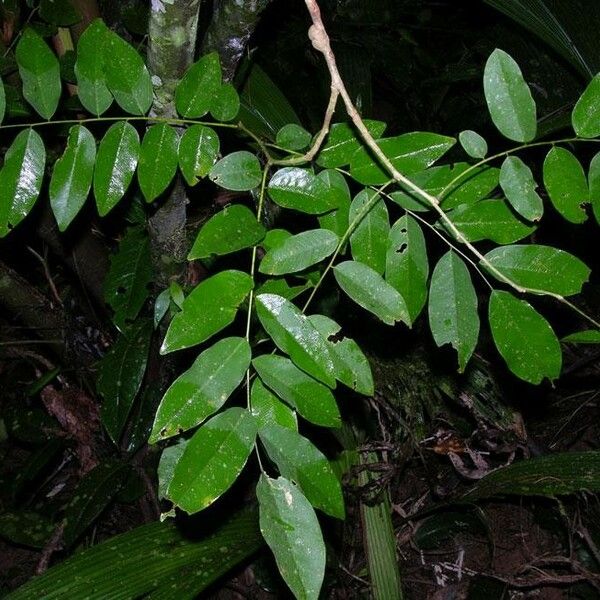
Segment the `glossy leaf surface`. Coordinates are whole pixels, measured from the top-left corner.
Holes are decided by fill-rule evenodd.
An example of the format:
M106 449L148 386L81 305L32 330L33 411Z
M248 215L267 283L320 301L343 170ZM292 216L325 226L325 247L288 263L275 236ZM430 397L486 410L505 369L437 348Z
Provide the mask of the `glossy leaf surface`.
M515 156L509 156L503 161L500 173L500 184L508 201L516 211L526 219L530 221L538 221L542 217L544 208L542 199L536 191L537 186L530 168L519 158Z
M590 82L574 107L572 114L572 122L574 130L579 137L586 138L594 138L600 136L600 74L597 74Z
M333 471L327 458L306 438L302 436L294 430L276 425L270 425L259 430L259 437L268 455L275 463L282 476L296 483L313 506L336 518L343 519L345 514L343 497L340 483Z
M222 412L205 423L190 440L176 466L168 490L168 496L176 506L191 514L199 511L210 505L230 487L243 468L254 446L257 429L256 423L250 412L241 408L235 407Z
M247 151L238 151L227 155L217 162L209 171L209 178L218 185L226 189L234 191L248 191L259 186L262 178L262 173L260 164L255 155Z
M218 121L225 122L234 120L240 111L240 98L234 86L230 83L225 83L218 87L213 97L210 109L210 114Z
M141 190L147 202L152 202L169 186L176 172L178 163L178 150L179 138L174 128L169 125L162 123L153 125L146 131L141 145L138 169L138 179Z
M196 118L204 116L210 109L221 86L221 70L218 55L213 52L201 58L189 68L176 88L175 101L177 110L180 115L187 118Z
M175 315L170 325L161 348L162 354L196 345L208 339L228 325L234 320L238 308L253 287L253 280L245 273L233 270L227 270L219 273L203 281L186 297L183 303L181 312ZM220 310L213 310L218 306Z
M553 380L559 376L562 363L562 356L559 342L549 323L526 301L518 299L508 292L495 290L491 294L489 306L489 320L493 338L496 346L512 372L523 380L533 384L539 384L545 378Z
M214 130L208 127L198 124L194 124L186 129L181 138L179 143L178 156L180 169L187 183L191 186L196 184L199 180L207 175L217 160L220 147L220 141L218 136Z
M64 231L75 217L83 206L91 188L96 152L96 145L94 137L85 126L75 125L70 130L67 145L63 154L55 163L49 188L50 203L60 231Z
M285 478L272 479L261 475L256 491L259 503L260 527L264 538L273 552L279 571L296 598L304 600L317 600L324 578L326 556L325 547L320 527L312 506L296 486Z
M477 296L468 270L465 264L453 251L449 251L437 263L432 274L429 293L429 322L433 337L437 345L451 344L458 354L459 370L463 372L476 346L479 334L480 324L477 309Z
M272 355L261 355L253 360L252 363L263 383L276 393L283 400L296 409L299 414L312 423L328 427L339 427L341 423L340 413L333 395L327 387L308 375L293 364L291 360L280 356Z
M156 415L150 439L150 443L171 437L194 427L219 410L242 380L250 364L251 356L250 346L244 338L230 337L221 340L200 354L191 367L178 377L167 390L162 399Z

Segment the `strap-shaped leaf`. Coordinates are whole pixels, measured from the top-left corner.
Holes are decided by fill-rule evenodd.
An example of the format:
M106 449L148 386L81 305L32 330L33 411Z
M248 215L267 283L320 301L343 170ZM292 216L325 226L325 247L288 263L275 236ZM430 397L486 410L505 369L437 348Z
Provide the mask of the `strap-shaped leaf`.
M578 331L563 337L561 341L567 343L592 344L600 344L600 330L594 329L596 330L586 330Z
M589 193L587 181L582 166L576 157L570 151L560 147L554 147L548 153L544 162L543 171L544 183L551 201L555 208L567 221L578 224L583 222L588 218L583 205L589 201Z
M427 297L427 281L429 273L429 265L424 235L417 221L408 214L398 220L391 228L387 242L385 273L385 280L399 292L404 299L411 322L415 321L423 308Z
M529 383L538 384L546 377L552 381L561 374L562 356L559 342L549 323L528 302L515 298L510 292L494 290L490 296L489 309L489 320L492 334L496 347L513 373Z
M365 215L365 206L373 201L378 194L374 190L365 189L358 193L351 203L349 214L349 222L353 224L360 215L364 215L350 236L350 244L353 259L369 266L380 275L384 274L386 259L387 241L390 229L388 212L383 197L378 198Z
M336 280L344 292L353 300L362 307L375 315L385 323L392 326L396 321L402 321L410 325L411 321L405 301L398 291L387 282L375 271L365 264L354 261L345 261L334 267L334 273Z
M249 191L259 186L262 178L262 172L260 164L256 156L248 151L238 151L227 155L217 162L209 171L209 178L216 184L226 189L236 191Z
M191 367L176 379L167 390L162 399L156 415L150 439L150 443L171 437L194 427L219 410L242 380L250 364L251 350L247 340L239 337L231 337L221 340L200 354Z
M99 215L104 217L123 197L131 182L138 163L140 148L139 136L135 128L129 122L121 121L112 125L107 131L99 145L94 173L93 188Z
M150 243L148 235L143 227L138 226L129 229L121 240L117 253L111 256L109 271L104 282L104 296L106 301L114 311L113 320L114 324L121 330L126 326L127 321L131 321L136 318L149 295L148 287L153 278L153 270L150 258Z
M234 319L238 308L253 287L253 280L248 274L234 270L227 270L219 273L200 283L184 300L181 312L175 315L170 325L161 348L161 355L166 353L196 345L208 339L231 323Z
M324 180L314 175L310 170L298 167L285 167L278 170L269 181L268 188L269 194L275 203L284 208L288 208L309 214L321 214L337 208L336 195L329 192L329 187Z
M15 56L23 85L23 96L42 117L49 120L54 114L57 108L61 92L60 69L58 59L39 35L33 29L27 28L23 33L16 47Z
M77 47L77 58L74 69L77 81L79 99L84 107L93 114L98 116L104 113L110 106L113 100L113 96L107 86L104 65L107 54L105 49L107 42L107 28L100 19L96 19L87 27L79 39Z
M189 68L176 88L175 100L178 113L182 116L188 118L196 118L204 116L211 108L214 102L215 98L221 87L221 69L217 53L213 52L201 58Z
M220 141L216 132L212 129L202 125L196 124L187 128L180 140L179 145L179 167L188 185L195 185L199 180L207 175L217 159L220 147Z
M335 233L326 229L313 229L289 237L280 245L269 251L263 258L259 267L260 272L271 275L282 275L302 271L319 263L333 253L338 245L339 239Z
M282 399L297 410L299 414L312 423L328 427L339 427L341 423L341 417L334 396L328 388L311 377L294 365L291 360L280 356L272 355L262 355L253 359L252 363L262 381Z
M7 235L10 229L19 224L29 213L38 197L41 188L45 165L46 155L44 144L40 136L32 129L25 129L19 133L12 143L5 155L4 164L0 172L0 237Z
M294 430L276 425L270 425L259 430L259 437L268 455L275 463L282 476L296 483L313 506L336 518L343 519L345 514L343 497L340 483L333 471L327 458L307 439Z
M454 138L427 132L412 132L395 137L377 140L377 144L392 163L395 168L404 174L408 174L423 170L430 166L448 151L456 143ZM361 147L355 151L351 158L350 169L350 175L360 183L366 185L379 185L391 180L391 176L366 147Z
M136 115L142 115L147 113L153 101L153 92L150 74L140 54L128 43L115 33L107 29L104 34L105 38L103 46L104 54L104 70L107 86L118 104L124 111Z
M565 251L547 246L530 244L532 245L513 245L496 248L485 255L486 260L501 272L519 285L530 289L568 296L579 293L583 285L588 279L591 271L580 259Z
M435 342L439 346L449 343L457 352L460 372L463 372L476 346L479 334L480 322L477 310L477 296L468 269L460 257L452 251L448 251L437 263L432 274L429 293L429 323Z
M279 571L296 598L304 600L317 600L324 578L326 554L323 538L317 518L309 502L295 485L283 477L274 480L262 474L256 490L260 510L259 515L260 529L274 555Z
M261 294L256 297L256 309L257 315L266 332L280 349L287 354L297 366L312 376L330 387L335 388L334 366L331 358L326 340L322 337L308 318L292 303L280 296L272 294Z
M265 427L272 425L278 425L296 431L298 427L296 413L286 404L282 402L279 398L266 388L260 379L256 378L252 384L251 393L251 411L256 420L259 429Z
M572 113L572 123L575 131L579 137L588 138L594 138L600 136L600 74L597 74L588 85L582 95L577 102Z
M266 231L263 225L257 221L256 215L244 205L235 204L225 208L207 221L200 230L188 256L188 260L193 260L201 258L207 258L213 255L224 255L257 245L265 236Z
M174 128L164 122L150 127L145 134L141 145L138 169L138 179L141 190L147 202L152 202L169 186L176 172L178 163L178 150L179 138Z
M324 315L317 314L309 317L314 326L327 341L329 345L329 351L333 361L335 378L342 383L357 392L369 396L374 395L374 383L369 361L355 341L340 334L341 328L336 322Z
M537 227L522 222L514 213L503 199L487 199L472 205L461 205L449 213L448 217L466 238L470 243L486 239L491 240L499 244L509 244L522 239L532 233Z
M331 126L326 142L320 151L317 160L317 164L323 167L330 168L336 168L344 166L350 163L351 158L354 153L361 145L360 136L351 123L336 123ZM374 138L378 138L382 136L386 128L386 124L382 121L364 120L364 125Z
M535 138L537 129L536 106L530 90L517 63L504 50L496 49L489 57L484 70L484 92L489 111L493 122L500 132L509 139L519 142L528 142Z
M530 168L519 158L515 156L509 156L504 161L501 167L500 176L500 184L508 201L516 211L526 219L530 221L537 221L541 219L544 209L542 200L536 191L537 186Z
M474 131L470 130L466 130L459 133L459 142L467 154L472 157L478 159L486 158L485 157L488 151L488 146L486 140L480 135Z
M6 101L4 85L1 76L0 78L0 124L1 124L4 118L6 107Z
M198 429L187 445L175 468L171 482L168 488L168 497L178 506L189 513L195 513L209 506L231 486L243 468L254 446L257 430L256 421L248 411L235 406L215 416Z
M101 413L102 421L112 440L117 444L121 435L136 396L139 390L145 373L152 332L152 321L141 319L123 332L109 353L105 355L100 364L100 372L97 384L97 389L104 399Z
M64 231L76 216L85 203L91 187L96 153L96 144L93 136L88 129L80 125L74 125L70 130L67 145L62 157L57 160L54 166L49 188L50 203L60 231Z

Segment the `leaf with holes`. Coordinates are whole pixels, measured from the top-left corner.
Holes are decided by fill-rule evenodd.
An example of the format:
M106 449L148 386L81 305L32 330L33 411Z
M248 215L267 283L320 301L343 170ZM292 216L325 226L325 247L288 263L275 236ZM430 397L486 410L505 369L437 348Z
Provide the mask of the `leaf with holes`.
M234 270L228 270L216 274L200 283L184 300L181 311L175 315L170 325L160 351L163 354L196 345L206 340L223 329L233 321L240 305L248 295L253 287L253 280L248 274Z
M133 126L127 122L122 121L114 124L109 128L99 145L96 161L93 182L93 188L99 214L104 217L123 197L131 182L138 163L140 148L139 135Z
M263 383L276 393L280 398L293 407L307 420L317 425L334 428L341 426L341 417L334 396L328 388L298 368L289 359L274 355L261 355L253 360L252 363Z
M516 298L509 292L494 290L490 296L489 309L489 320L492 334L496 347L513 373L529 383L538 384L545 378L555 380L561 374L562 356L559 342L549 323L528 302Z
M414 322L424 307L427 297L427 281L429 273L429 266L425 239L422 231L417 221L412 216L406 215L398 220L393 226L386 241L387 246L385 272L385 278L388 283L399 292L404 299L411 322Z
M429 293L429 323L435 342L439 347L449 343L458 352L459 371L463 372L476 346L479 334L480 324L477 308L477 296L468 270L465 264L453 251L448 251L437 263L432 274Z
M221 69L217 53L213 52L201 58L189 68L177 86L175 94L175 102L178 113L182 116L188 118L198 118L204 116L211 108L221 88Z
M217 159L220 148L220 141L218 136L214 130L202 125L196 124L186 129L180 140L178 153L179 165L181 171L188 185L192 186L198 183L199 180L207 175Z
M217 162L209 171L209 178L216 184L226 189L234 191L249 191L259 186L262 179L262 172L260 163L255 155L247 151L238 151L227 155Z
M173 382L164 395L157 411L150 439L150 444L176 435L194 427L221 408L242 380L250 364L251 350L247 340L239 337L229 337L221 340L200 354L191 367Z
M174 128L163 123L151 126L146 132L142 141L137 174L140 188L147 202L152 202L168 187L176 173L178 161L178 150L179 138Z
M71 127L66 148L62 156L55 163L49 187L49 194L51 206L61 232L65 230L82 208L88 196L91 187L96 153L95 139L88 129L79 125Z
M215 416L199 428L190 440L176 465L167 493L169 498L174 504L190 514L206 508L222 495L234 482L242 470L254 446L257 430L256 422L249 411L235 406Z
M533 177L531 170L522 160L515 156L508 156L502 164L500 174L500 184L508 201L517 212L526 219L530 221L537 221L541 219L544 207L542 200L536 191L537 185Z
M256 378L252 384L250 402L251 400L251 411L256 420L259 429L272 425L278 425L295 431L298 429L296 413L286 404L281 401L278 397L265 387L261 380Z

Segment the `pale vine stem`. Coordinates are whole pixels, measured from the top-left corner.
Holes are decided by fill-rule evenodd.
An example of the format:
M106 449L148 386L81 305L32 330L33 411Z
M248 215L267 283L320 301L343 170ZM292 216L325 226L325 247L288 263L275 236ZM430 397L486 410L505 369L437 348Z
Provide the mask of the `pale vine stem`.
M600 330L600 323L580 309L561 295L556 293L538 289L525 287L518 284L499 270L491 263L485 257L465 236L455 225L440 206L440 200L414 183L407 177L398 171L390 160L381 149L365 125L349 95L339 72L334 54L331 47L329 37L323 23L319 6L316 0L304 0L312 21L308 34L314 48L323 54L331 79L332 97L339 95L343 101L348 115L359 132L364 142L397 183L401 184L426 201L438 215L446 228L457 241L467 247L469 250L494 277L520 293L527 293L550 296L573 310Z

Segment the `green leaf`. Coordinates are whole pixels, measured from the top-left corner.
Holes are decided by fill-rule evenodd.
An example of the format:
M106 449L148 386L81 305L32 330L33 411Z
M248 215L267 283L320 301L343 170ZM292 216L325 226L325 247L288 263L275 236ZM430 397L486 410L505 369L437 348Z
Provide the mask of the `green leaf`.
M284 277L268 278L257 290L256 294L261 294L265 293L270 294L276 294L285 298L288 300L292 300L314 285L308 281L301 285L297 285L291 286Z
M286 478L295 482L300 488L313 507L317 508L334 517L341 519L345 517L344 501L340 484L331 467L327 458L307 439L292 429L275 425L270 425L259 430L259 437L270 459L274 461L281 475Z
M353 124L349 123L336 123L331 126L326 142L320 151L317 158L317 164L326 168L335 168L342 167L350 163L351 158L355 151L360 148L362 144ZM370 134L375 138L379 138L384 132L386 128L386 124L381 121L366 120L363 121Z
M249 344L243 337L229 337L221 340L200 354L191 367L173 382L164 395L157 411L149 443L155 443L160 440L168 438L193 428L220 409L240 383L250 365L251 351Z
M551 380L558 378L561 369L562 359L559 341L548 322L526 301L517 299L509 292L494 290L490 296L489 311L489 320L492 334L496 347L513 373L529 383L538 384L546 377Z
M3 512L0 516L0 537L20 546L43 549L48 542L56 528L56 524L52 522L46 517L36 512L22 511L15 511L13 512Z
M296 409L299 414L309 421L317 425L334 428L341 426L341 417L334 396L328 388L311 377L294 365L291 360L280 356L272 355L262 355L253 359L252 363L262 381L284 401Z
M225 122L234 120L240 111L240 98L234 86L230 83L225 83L218 88L215 93L210 108L211 115L218 121Z
M296 413L286 404L282 402L270 391L266 388L260 379L256 378L252 384L251 393L251 411L256 420L259 429L272 425L278 425L296 431L298 427Z
M464 263L453 251L448 251L437 263L432 274L429 293L429 323L435 342L439 346L449 343L458 352L459 372L463 372L476 346L479 334L480 324L477 308L477 296L468 269Z
M335 190L337 208L327 213L322 214L317 217L320 227L332 231L340 238L344 237L349 225L350 193L347 181L341 173L331 169L327 169L320 172L317 177L325 182L333 194Z
M509 244L522 239L534 232L537 227L521 222L503 199L491 199L481 201L472 205L462 205L450 212L448 217L466 238L470 243L486 239L491 240L499 244Z
M175 468L189 443L189 439L179 438L176 443L165 448L161 455L157 469L158 485L158 500L166 499L168 488L172 480Z
M168 489L168 495L174 504L190 514L200 511L210 505L226 491L237 478L244 466L254 446L257 430L256 422L249 411L235 406L217 415L204 424L191 438L174 470L173 477Z
M141 190L147 202L152 202L168 187L176 173L178 162L178 150L179 138L174 128L164 123L152 125L146 132L141 145L138 169L138 179Z
M238 151L227 155L217 162L209 171L209 178L216 184L226 189L236 191L248 191L259 186L262 179L262 172L260 163L255 155L247 151Z
M118 104L124 111L136 115L145 115L152 105L153 97L153 90L150 74L140 54L129 44L118 35L107 28L104 34L105 38L103 43L104 59L104 71L106 79L106 84Z
M23 86L23 96L43 118L49 120L54 114L57 108L61 92L60 70L59 61L41 37L32 28L27 28L22 34L16 47L15 56Z
M530 168L519 158L515 156L509 156L504 161L501 167L500 176L500 184L508 201L517 212L526 219L530 221L537 221L541 219L544 208L542 200L536 191L537 186Z
M256 309L257 315L266 332L273 340L280 350L288 354L296 365L316 379L333 388L335 383L333 362L325 339L320 335L308 318L293 304L281 296L269 294L261 294L256 297Z
M583 285L589 278L590 270L581 260L565 251L548 246L532 245L513 245L496 248L485 255L485 259L499 271L520 286L541 292L554 293L563 296L567 296L579 293Z
M154 305L154 319L153 319L155 330L165 316L169 309L171 301L171 297L170 290L167 288L162 291L156 298Z
M405 302L410 321L414 322L424 307L427 296L427 281L429 273L429 266L425 239L422 231L417 221L408 214L398 220L391 229L387 241L387 246L385 270L385 280L400 293Z
M5 236L24 219L31 210L40 192L44 172L46 156L44 144L40 136L31 128L22 131L17 135L5 155L4 164L0 172L0 238Z
M263 225L257 221L256 215L244 205L234 204L227 207L209 219L202 227L199 232L188 256L188 260L207 258L213 255L224 255L257 245L265 236L266 231Z
M351 299L389 325L393 325L397 321L402 321L410 325L411 321L405 301L398 291L389 284L376 272L365 264L353 261L344 261L333 268L336 280L342 289Z
M585 452L568 452L532 458L494 470L476 483L462 497L468 501L496 496L516 495L531 496L548 496L553 497L581 492L593 493L600 490L600 451L589 451Z
M357 392L371 397L374 393L374 383L369 361L355 341L349 338L340 335L341 328L335 321L323 315L313 315L308 318L322 336L327 339L330 355L333 361L335 378L342 383Z
M79 39L77 47L77 57L74 69L77 81L78 97L84 108L94 115L99 116L107 110L113 101L113 97L106 83L106 77L104 67L106 55L107 33L107 28L99 18L88 25Z
M131 182L138 163L140 149L139 136L134 127L129 122L121 121L112 125L107 131L99 145L94 173L93 188L99 214L104 217L122 198L126 192Z
M261 245L267 252L279 246L292 235L289 231L282 229L275 228L268 230L263 241Z
M217 160L220 148L220 140L214 129L196 124L186 129L179 143L179 167L188 185L192 186L198 183L199 179L205 177Z
M42 19L54 25L62 27L67 27L75 24L81 21L81 15L74 7L70 0L41 0L39 6L39 14Z
M528 142L535 138L537 129L536 106L530 90L517 63L504 51L496 49L489 57L484 70L484 87L485 97L492 120L500 132L509 139L519 142Z
M101 413L102 422L114 443L118 444L120 437L145 374L152 332L152 323L148 320L140 320L123 332L108 354L104 356L100 363L97 390L104 398Z
M325 546L317 517L309 502L294 484L282 477L274 480L262 474L256 490L260 511L260 527L264 538L273 552L279 571L296 598L304 600L317 600L324 578L326 555Z
M288 150L295 151L299 151L305 149L310 145L312 137L311 134L298 124L290 123L285 125L277 132L276 139L276 144Z
M175 94L175 102L178 113L183 117L190 118L196 118L204 116L212 107L221 88L221 69L217 52L212 52L199 60L189 68L177 86Z
M114 498L119 491L129 470L125 464L113 461L107 461L100 464L82 478L65 510L66 525L63 534L63 541L67 547L71 546L79 537L96 519Z
M366 264L381 276L385 269L387 242L390 228L388 211L382 197L377 194L374 190L364 189L356 195L350 206L349 215L349 220L352 224L362 215L350 237L351 252L354 260ZM365 215L366 206L372 204Z
M466 130L459 133L459 141L465 152L470 156L477 159L485 158L488 151L488 146L486 140L480 135L474 131L470 130Z
M96 153L95 139L88 129L78 124L70 128L67 146L61 158L56 161L49 186L49 194L51 206L61 232L65 231L85 203L91 187Z
M594 138L600 136L600 74L597 74L590 82L574 107L572 114L572 124L575 131L578 136L584 138Z
M139 226L128 229L120 243L118 252L111 257L109 271L104 282L104 297L106 301L114 311L113 320L118 329L123 330L128 321L134 321L149 296L149 285L153 279L153 270L150 253L150 242L144 227Z
M310 170L297 167L285 167L278 170L271 179L268 185L269 194L273 201L280 206L309 214L321 214L337 208L337 194L331 194L328 184L322 179L314 175Z
M266 274L275 275L282 275L301 271L319 263L333 253L338 245L339 239L335 233L325 229L313 229L289 237L280 245L272 249L265 255L260 264L259 271Z
M0 78L0 124L1 124L4 118L6 107L6 99L4 86L1 76Z
M253 280L248 274L234 270L227 270L212 276L200 283L186 298L183 303L181 312L175 315L170 325L160 351L163 354L196 345L208 339L231 323L234 319L238 308L253 287ZM214 309L219 306L219 310Z
M588 176L589 188L589 199L591 203L594 215L597 223L600 224L600 151L592 159L590 163Z
M543 171L544 183L551 201L555 208L567 221L578 224L583 222L588 218L583 205L589 201L589 191L584 171L578 159L569 151L560 147L553 147L548 153L544 162Z
M594 344L600 344L600 330L585 330L581 331L578 331L563 337L561 341L567 343Z
M425 169L430 166L448 151L456 143L454 138L426 132L412 132L395 137L376 140L377 144L396 169L405 175ZM392 179L391 175L379 163L372 155L368 148L363 147L356 150L351 158L350 169L350 175L360 183L366 185L380 185Z

